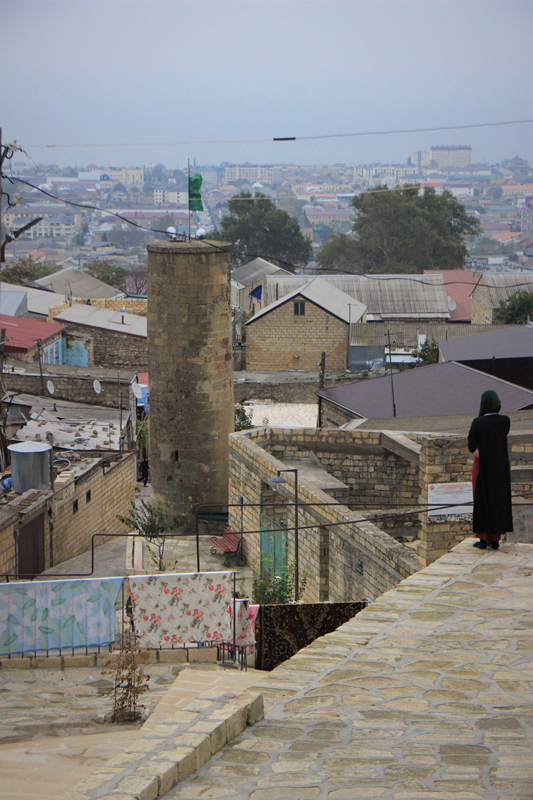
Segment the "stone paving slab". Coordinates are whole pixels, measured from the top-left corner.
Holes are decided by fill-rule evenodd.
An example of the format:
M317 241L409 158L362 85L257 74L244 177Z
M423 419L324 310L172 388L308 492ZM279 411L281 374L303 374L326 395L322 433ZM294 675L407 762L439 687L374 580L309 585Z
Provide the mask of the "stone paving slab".
M203 767L167 795L174 800L195 800L199 798L231 798L235 800L375 800L532 800L533 791L533 545L505 544L496 552L478 551L469 539L430 566L399 584L334 632L318 640L258 682L255 687L263 693L266 711L265 720L241 735Z

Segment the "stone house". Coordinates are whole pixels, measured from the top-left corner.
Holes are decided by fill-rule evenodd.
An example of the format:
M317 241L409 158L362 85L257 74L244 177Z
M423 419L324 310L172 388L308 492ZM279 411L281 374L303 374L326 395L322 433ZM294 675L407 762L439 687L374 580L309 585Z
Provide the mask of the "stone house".
M37 574L89 549L95 534L95 547L107 541L110 534L124 533L128 530L117 518L117 514L126 514L134 497L136 477L135 468L135 454L131 452L123 455L115 454L110 461L99 454L85 458L71 469L63 472L55 479L53 490L44 491L31 489L0 506L0 574Z
M347 340L349 324L364 319L366 309L364 305L320 278L314 278L302 287L296 289L264 308L246 323L247 370L300 370L318 372L321 352L326 351L328 371L338 371L345 368L348 344Z
M495 321L495 313L502 301L506 301L515 293L521 291L533 292L533 275L526 273L494 273L483 275L472 293L472 324L491 324Z
M16 316L0 315L0 328L5 329L6 335L4 349L5 354L26 362L65 363L65 348L64 335L67 329L64 325L52 323Z
M148 366L147 347L147 318L136 313L129 313L127 306L124 314L118 309L76 303L72 305L65 303L50 310L50 317L65 325L68 332L89 337L91 344L92 360L79 366L100 366L119 369L146 370ZM141 298L138 310L145 314L146 301Z

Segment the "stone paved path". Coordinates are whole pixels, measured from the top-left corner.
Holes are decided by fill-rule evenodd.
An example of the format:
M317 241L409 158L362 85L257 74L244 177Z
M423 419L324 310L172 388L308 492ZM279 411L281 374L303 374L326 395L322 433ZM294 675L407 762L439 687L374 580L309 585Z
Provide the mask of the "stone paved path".
M146 669L156 680L151 692L143 697L143 702L152 713L144 725L88 725L99 710L109 711L109 698L105 696L102 702L93 703L96 692L90 694L86 689L95 686L86 680L81 670L39 670L37 675L31 674L24 684L26 702L37 709L35 728L24 731L12 728L13 722L4 694L0 694L0 733L23 736L26 741L0 744L0 800L56 800L76 784L103 766L110 758L119 755L137 739L155 732L159 724L195 699L201 693L214 688L223 691L241 691L257 681L257 674L252 669L245 673L232 669L202 666L198 669L187 666L180 670L178 677L170 675L166 667L150 665ZM45 695L51 700L50 714L56 717L56 736L41 736L46 728L37 724ZM21 682L22 670L12 676L13 689ZM98 731L95 733L76 733L81 729ZM96 682L101 676L94 670L93 678Z
M267 710L266 720L247 731L198 772L167 795L174 800L227 797L236 800L360 800L525 800L533 797L533 545L506 545L497 552L479 552L468 539L446 556L389 591L351 621L308 647L255 684L264 693Z

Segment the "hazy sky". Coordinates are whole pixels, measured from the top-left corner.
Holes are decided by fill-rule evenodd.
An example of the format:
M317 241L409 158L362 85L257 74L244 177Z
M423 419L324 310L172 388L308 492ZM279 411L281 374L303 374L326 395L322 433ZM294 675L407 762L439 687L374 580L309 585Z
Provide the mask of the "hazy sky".
M533 160L533 125L473 130L330 139L288 143L208 144L132 147L37 148L44 144L111 144L256 139L454 125L533 118L533 1L516 0L216 0L67 0L0 0L2 107L3 139L27 146L36 161L57 164L148 165L161 161L172 167L196 158L199 163L241 162L266 163L404 162L411 151L437 144L472 144L474 161L496 161L519 154Z

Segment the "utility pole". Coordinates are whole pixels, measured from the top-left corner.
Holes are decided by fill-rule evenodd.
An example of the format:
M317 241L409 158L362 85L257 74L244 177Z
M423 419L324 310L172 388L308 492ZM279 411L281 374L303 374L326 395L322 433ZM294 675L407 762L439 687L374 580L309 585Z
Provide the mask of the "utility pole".
M390 335L390 330L388 330L387 334L388 336L389 356L390 374L391 388L393 411L393 416L396 417L396 409L394 391L393 377L392 362L391 342Z

